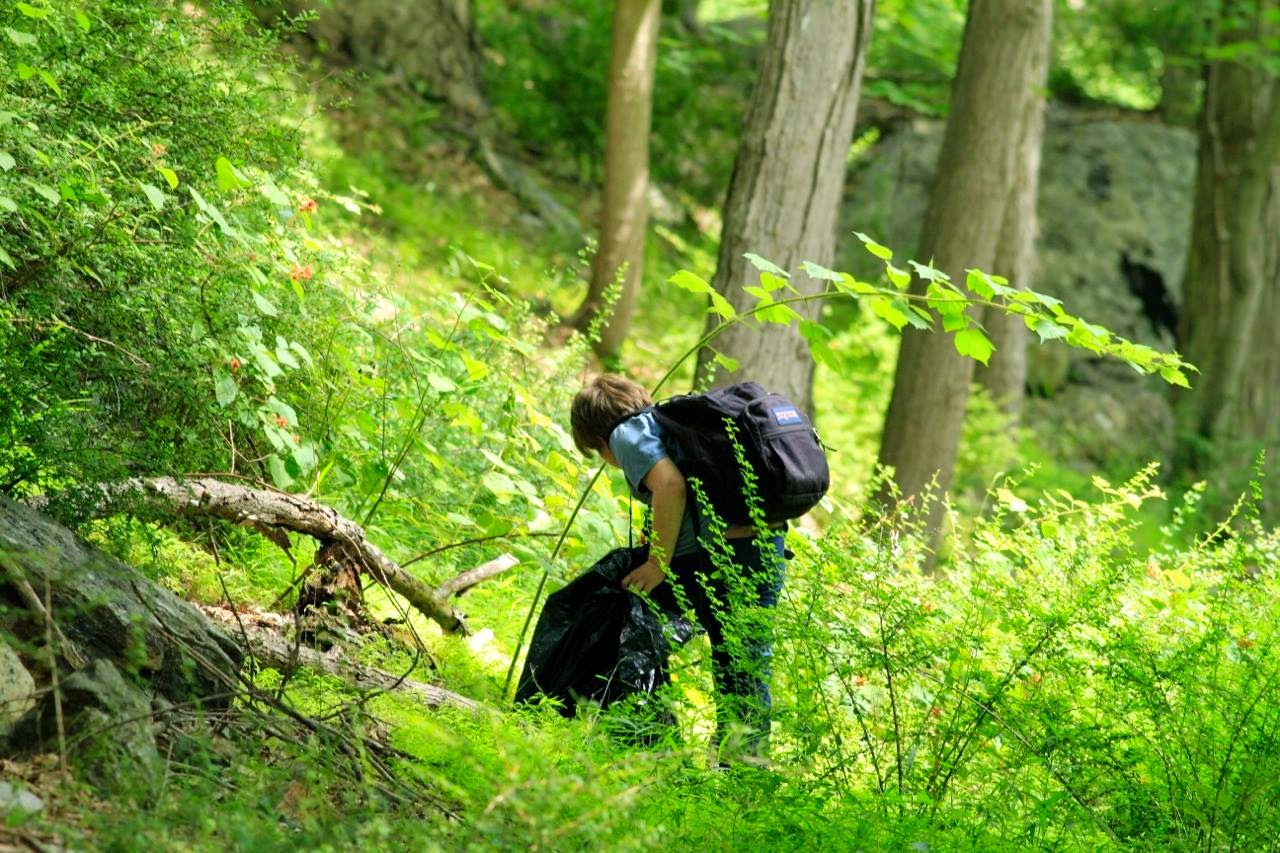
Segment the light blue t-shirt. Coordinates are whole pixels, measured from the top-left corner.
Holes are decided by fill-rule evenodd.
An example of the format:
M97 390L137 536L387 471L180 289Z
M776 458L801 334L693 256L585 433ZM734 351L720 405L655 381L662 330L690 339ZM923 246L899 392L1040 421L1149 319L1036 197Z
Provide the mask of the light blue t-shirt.
M651 411L642 411L624 421L614 428L608 443L610 450L618 461L633 496L650 506L653 494L643 483L644 478L659 460L671 457L663 442L663 432ZM687 504L678 535L673 557L689 554L698 549L694 517L695 509Z

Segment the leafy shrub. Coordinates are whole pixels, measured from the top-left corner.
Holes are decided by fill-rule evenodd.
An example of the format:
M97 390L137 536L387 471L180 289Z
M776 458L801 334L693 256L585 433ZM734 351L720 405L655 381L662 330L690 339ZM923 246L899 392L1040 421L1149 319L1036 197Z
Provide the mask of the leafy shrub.
M18 72L0 83L0 269L0 359L5 377L0 429L13 439L0 452L0 482L7 491L33 491L74 478L93 481L134 473L237 469L304 469L315 463L286 400L304 377L311 357L299 340L327 321L326 266L341 254L306 233L312 210L283 68L273 53L271 37L251 28L239 3L215 2L198 7L147 0L103 0L78 6L9 4L0 9L0 56Z

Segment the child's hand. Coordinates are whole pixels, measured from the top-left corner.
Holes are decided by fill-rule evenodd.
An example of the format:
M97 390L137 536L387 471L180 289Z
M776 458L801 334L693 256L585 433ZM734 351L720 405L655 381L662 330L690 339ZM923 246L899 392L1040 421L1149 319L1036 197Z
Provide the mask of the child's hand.
M623 589L646 593L650 592L662 583L665 579L665 573L656 559L651 558L643 564L626 575L622 580L621 584Z

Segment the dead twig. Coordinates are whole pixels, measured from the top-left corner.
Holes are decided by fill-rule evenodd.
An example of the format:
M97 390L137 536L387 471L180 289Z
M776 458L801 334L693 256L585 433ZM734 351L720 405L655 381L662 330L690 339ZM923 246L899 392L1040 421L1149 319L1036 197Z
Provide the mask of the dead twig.
M461 595L472 587L482 582L505 572L518 565L519 559L509 554L503 554L496 558L478 566L463 572L436 587L435 593L442 600Z

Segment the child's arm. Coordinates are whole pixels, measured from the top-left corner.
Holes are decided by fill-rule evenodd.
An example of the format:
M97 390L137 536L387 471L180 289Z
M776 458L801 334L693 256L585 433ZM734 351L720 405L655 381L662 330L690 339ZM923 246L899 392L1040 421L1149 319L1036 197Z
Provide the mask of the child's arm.
M644 485L652 492L653 534L649 559L622 579L622 587L648 593L662 583L665 577L664 567L668 565L675 548L686 504L686 485L683 475L669 458L664 458L656 462L644 478Z

